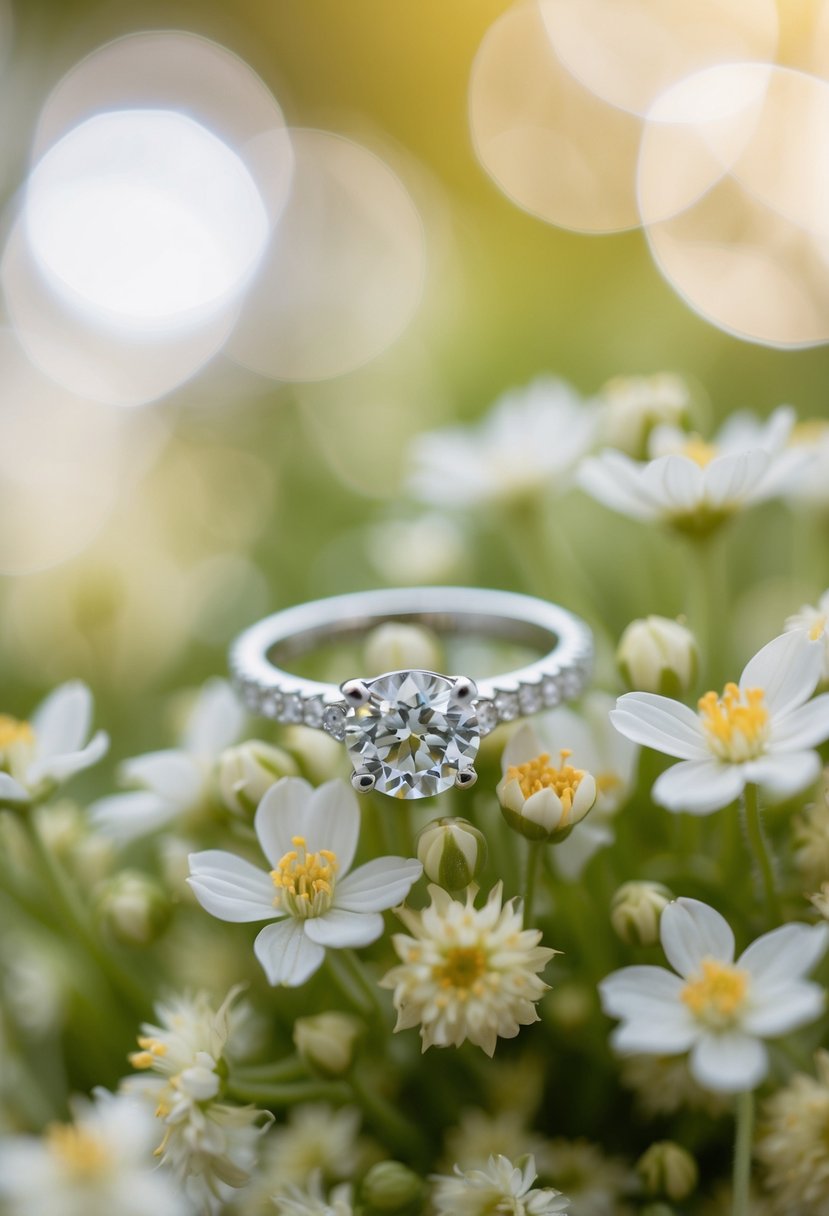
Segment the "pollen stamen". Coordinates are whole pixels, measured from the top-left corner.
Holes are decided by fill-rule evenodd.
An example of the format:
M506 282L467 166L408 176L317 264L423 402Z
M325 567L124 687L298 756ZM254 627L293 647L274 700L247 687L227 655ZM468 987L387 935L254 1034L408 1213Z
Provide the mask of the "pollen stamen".
M769 712L766 704L764 690L759 688L740 689L736 683L728 683L720 697L713 691L708 692L698 701L698 707L709 746L719 758L734 763L739 763L756 757L765 751L768 735Z
M584 775L584 770L579 770L566 763L572 752L566 749L561 749L558 768L550 764L550 753L544 753L522 764L508 766L507 780L518 780L523 796L527 798L545 788L552 789L560 799L563 809L562 824L566 823L566 819L571 810L575 793Z
M319 916L328 910L332 902L337 871L339 867L336 854L327 848L308 854L305 837L295 835L290 842L296 847L284 854L271 874L276 893L273 906L283 909L295 917L304 918Z

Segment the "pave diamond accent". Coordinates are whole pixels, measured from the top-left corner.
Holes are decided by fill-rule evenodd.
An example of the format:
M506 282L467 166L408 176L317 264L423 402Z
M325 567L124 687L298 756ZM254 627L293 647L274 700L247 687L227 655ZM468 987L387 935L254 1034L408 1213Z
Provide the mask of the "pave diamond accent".
M456 700L453 695L455 680L428 671L414 670L391 673L365 682L371 696L366 704L348 710L345 720L345 742L356 771L367 771L374 779L374 789L400 799L417 799L442 793L454 784L459 771L471 768L478 750L480 735L473 705Z

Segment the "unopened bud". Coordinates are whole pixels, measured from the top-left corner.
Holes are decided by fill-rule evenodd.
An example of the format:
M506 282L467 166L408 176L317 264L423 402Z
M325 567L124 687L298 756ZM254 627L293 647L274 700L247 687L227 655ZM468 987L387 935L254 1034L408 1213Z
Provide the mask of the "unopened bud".
M362 1182L360 1193L366 1213L372 1216L383 1214L404 1216L421 1210L425 1192L423 1181L410 1169L398 1161L388 1160L376 1163L369 1169Z
M253 815L266 791L283 776L296 776L298 770L293 758L283 750L260 740L251 740L225 750L220 757L218 773L219 788L223 803L229 810L238 815L248 817Z
M602 407L602 439L606 445L620 450L637 459L645 458L649 433L658 425L678 426L686 415L690 401L689 388L682 378L673 373L659 373L647 376L618 376L607 382L600 391L599 398Z
M674 897L673 893L662 884L646 881L628 881L618 888L611 902L610 918L613 929L621 940L629 945L649 946L659 942L659 927L662 910Z
M335 1012L325 1012L320 1014L297 1018L293 1028L293 1040L300 1057L318 1074L327 1078L341 1077L349 1072L353 1064L360 1038L365 1028L362 1020L350 1014Z
M486 862L487 852L486 840L482 832L464 818L439 818L426 825L418 834L416 840L416 854L429 880L449 891L458 891L468 886L482 870Z
M150 876L135 870L123 870L115 875L99 889L96 900L96 912L108 932L120 943L131 946L147 946L153 943L167 927L172 911L169 899L160 884Z
M688 628L676 620L651 615L646 618L631 622L622 634L616 654L617 664L629 688L638 691L646 691L676 698L686 694L695 681L698 667L698 648L694 637Z
M364 649L364 658L367 674L378 675L387 672L414 669L433 671L440 670L443 663L441 644L435 634L421 626L389 622L374 628L368 635Z
M698 1180L698 1168L694 1159L684 1148L672 1141L660 1141L651 1145L638 1161L636 1168L645 1190L652 1196L664 1196L674 1202L682 1201L695 1190Z

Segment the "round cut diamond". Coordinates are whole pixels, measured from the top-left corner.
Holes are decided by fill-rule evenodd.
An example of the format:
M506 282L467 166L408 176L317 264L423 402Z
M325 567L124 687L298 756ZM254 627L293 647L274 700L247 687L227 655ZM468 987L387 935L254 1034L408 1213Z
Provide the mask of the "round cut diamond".
M393 797L411 799L439 794L452 787L459 771L471 768L478 749L480 737L474 706L453 696L455 680L427 671L414 670L391 673L366 682L371 697L363 706L349 709L345 724L345 742L356 770L367 770L374 779L374 788Z

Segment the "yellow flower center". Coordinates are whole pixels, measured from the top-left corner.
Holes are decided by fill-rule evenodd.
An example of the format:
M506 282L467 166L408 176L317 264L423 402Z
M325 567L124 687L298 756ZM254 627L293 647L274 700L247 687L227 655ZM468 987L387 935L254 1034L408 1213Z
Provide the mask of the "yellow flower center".
M808 419L799 422L793 427L789 437L789 446L810 446L821 441L829 432L829 422L822 419Z
M88 1130L74 1125L54 1124L46 1129L44 1136L47 1149L65 1170L77 1180L90 1180L101 1175L109 1164L110 1156L107 1147L100 1138Z
M138 1036L138 1044L141 1050L130 1054L129 1060L133 1067L139 1069L147 1069L152 1067L158 1059L167 1054L167 1045L159 1040L152 1037Z
M584 775L584 771L577 769L566 763L571 751L564 749L560 752L559 767L551 766L549 753L544 753L522 764L509 766L507 772L507 780L517 780L525 799L546 788L552 789L560 799L564 811L560 826L564 825L571 809L574 795Z
M809 636L810 640L815 641L822 637L827 628L827 614L819 614L814 619L809 631Z
M323 915L331 906L338 867L337 854L324 848L315 853L307 853L305 837L296 836L291 839L295 847L284 855L270 875L277 890L273 906L283 909L296 918L307 918Z
M462 990L466 995L485 972L487 962L484 950L480 946L458 947L451 948L447 951L441 964L437 965L433 968L433 978L443 989L452 988Z
M24 768L35 741L35 734L30 724L5 714L0 714L0 770L14 771L18 766Z
M735 683L728 683L720 697L713 691L708 692L698 701L698 707L709 746L720 759L734 763L739 763L756 757L764 752L768 736L769 711L766 704L764 691L758 688L740 689Z
M697 435L691 435L681 448L680 453L690 459L700 467L706 467L719 453L718 448Z
M696 1018L715 1029L722 1029L733 1025L742 1010L746 998L748 983L748 973L728 964L711 959L703 959L701 967L701 973L682 988L680 997Z

